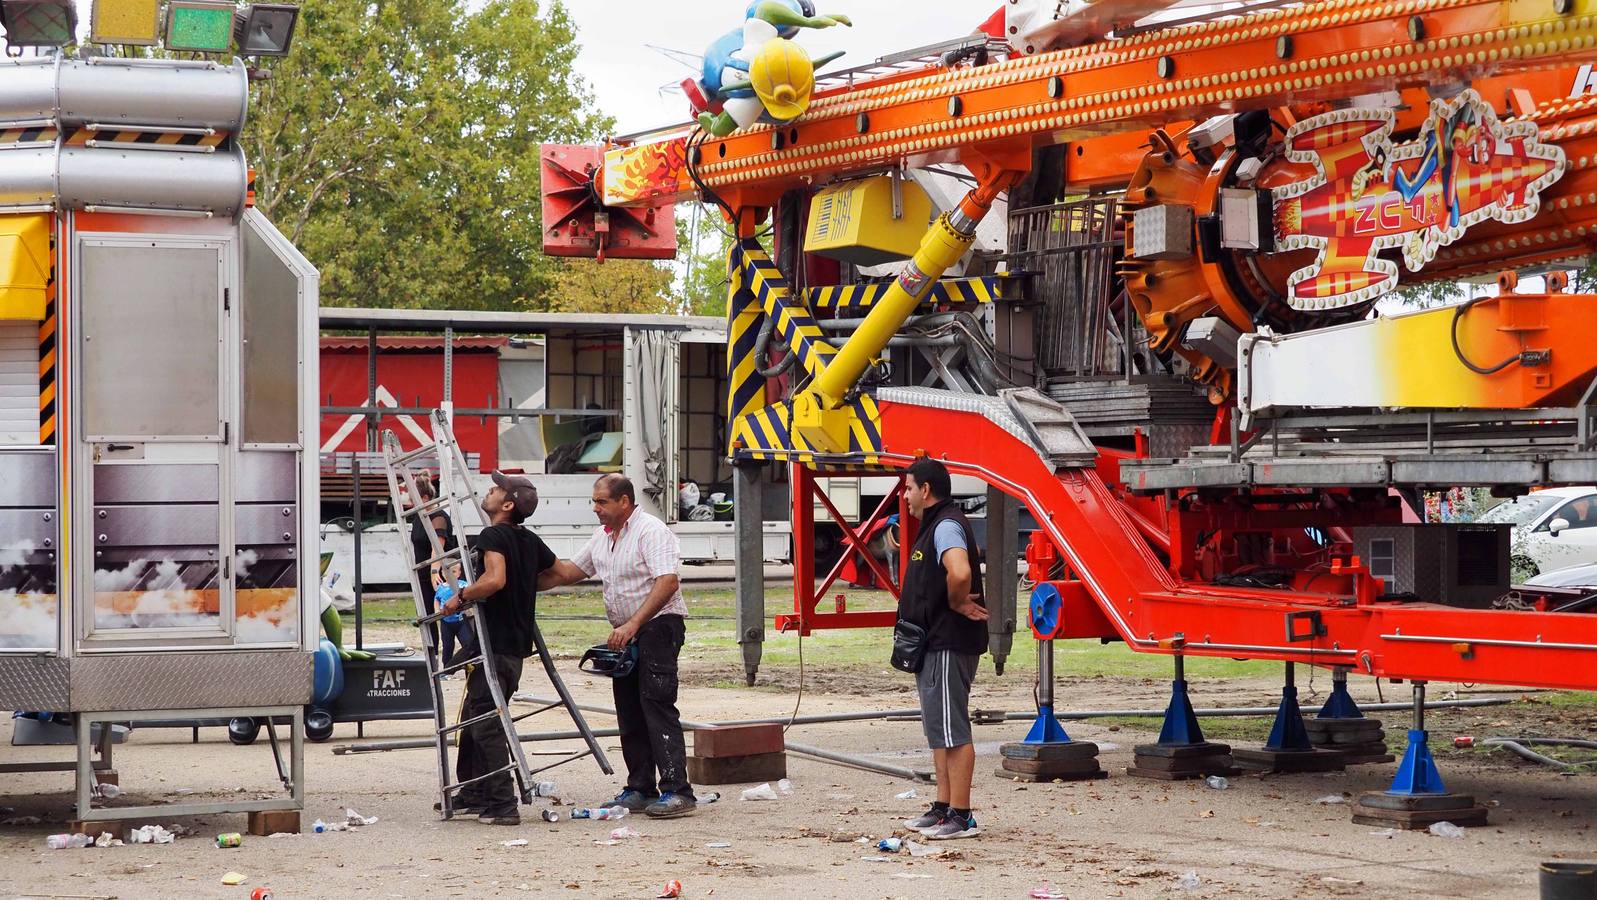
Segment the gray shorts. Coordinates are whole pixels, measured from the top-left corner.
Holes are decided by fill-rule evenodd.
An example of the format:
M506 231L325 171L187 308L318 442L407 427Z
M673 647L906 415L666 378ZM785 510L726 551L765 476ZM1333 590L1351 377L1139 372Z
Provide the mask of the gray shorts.
M916 678L924 732L931 749L947 749L973 743L969 707L969 690L977 670L979 655L961 654L951 650L932 650L925 654L923 665Z

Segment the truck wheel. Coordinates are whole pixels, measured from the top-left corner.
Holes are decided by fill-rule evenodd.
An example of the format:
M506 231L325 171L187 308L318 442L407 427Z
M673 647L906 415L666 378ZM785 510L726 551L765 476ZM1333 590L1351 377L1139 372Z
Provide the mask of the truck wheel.
M330 713L321 709L311 709L306 712L305 723L306 737L313 742L324 742L332 736L334 723Z
M237 717L229 720L228 727L228 736L230 741L236 745L248 745L254 742L261 728L260 722L254 718L246 717Z

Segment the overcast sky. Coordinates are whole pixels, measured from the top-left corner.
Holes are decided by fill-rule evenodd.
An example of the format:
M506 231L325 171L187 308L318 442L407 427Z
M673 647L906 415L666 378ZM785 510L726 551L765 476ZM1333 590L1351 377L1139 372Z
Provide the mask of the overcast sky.
M648 48L650 44L698 56L716 37L741 25L745 3L740 0L711 0L670 4L640 0L569 0L568 7L580 30L576 69L593 89L599 110L615 118L619 133L624 134L684 122L689 118L687 102L679 92L661 93L659 89L694 74L697 70ZM818 12L846 14L855 26L805 31L798 39L812 57L842 49L846 55L829 68L836 69L867 64L884 55L968 34L1001 5L1002 0L846 0L836 3L817 0Z

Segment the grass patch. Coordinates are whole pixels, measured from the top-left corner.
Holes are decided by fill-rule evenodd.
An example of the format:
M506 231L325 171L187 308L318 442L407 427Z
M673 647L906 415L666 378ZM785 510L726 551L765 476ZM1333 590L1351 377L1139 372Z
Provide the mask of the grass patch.
M1579 691L1556 691L1533 695L1534 702L1561 707L1597 707L1597 692Z
M690 612L683 656L685 660L742 666L736 624L736 592L729 589L700 589L689 585L685 593ZM600 591L586 589L545 594L539 597L539 622L552 650L561 655L578 655L590 646L603 642L610 632ZM1105 677L1168 680L1173 672L1167 655L1134 652L1121 643L1103 644L1096 639L1056 641L1055 669L1060 677L1077 678ZM885 628L819 630L801 640L805 666L887 672L891 632ZM770 625L775 614L791 609L791 601L774 590L766 599L766 635L761 668L798 668L801 638L795 633L776 633ZM1255 677L1275 677L1279 672L1278 662L1189 656L1187 662L1188 679ZM414 603L408 596L365 600L364 619L371 624L406 625L415 618ZM1031 674L1036 671L1036 645L1024 628L1015 637L1005 673ZM848 611L892 609L895 601L884 591L850 591L848 595ZM1597 694L1576 694L1586 702L1597 703ZM346 631L353 632L353 615L346 614ZM724 686L742 688L742 682L729 680Z

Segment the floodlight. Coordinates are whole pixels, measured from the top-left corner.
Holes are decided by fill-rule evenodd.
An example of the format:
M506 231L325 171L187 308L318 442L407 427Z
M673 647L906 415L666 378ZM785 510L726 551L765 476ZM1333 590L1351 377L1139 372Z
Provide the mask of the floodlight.
M206 53L227 53L231 50L234 7L231 3L210 2L206 0L172 0L168 3L164 45L166 50Z
M248 6L235 17L235 38L240 56L279 57L288 55L300 9L296 4L260 3Z
M0 0L0 26L4 27L7 43L11 48L64 46L74 41L78 22L76 8L71 0Z
M94 0L92 9L90 39L92 43L107 44L152 46L158 43L160 30L159 9L159 0Z

